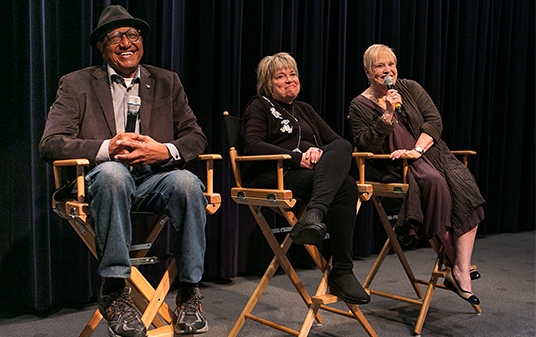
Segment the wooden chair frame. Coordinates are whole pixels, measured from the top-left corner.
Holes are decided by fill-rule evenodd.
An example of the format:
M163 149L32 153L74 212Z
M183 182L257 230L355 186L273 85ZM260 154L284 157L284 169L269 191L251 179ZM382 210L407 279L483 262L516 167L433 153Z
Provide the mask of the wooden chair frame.
M236 185L231 191L232 199L239 204L248 206L275 256L274 257L265 272L228 336L232 337L237 336L247 319L257 322L294 336L307 336L315 320L319 323L323 321L318 311L322 309L348 317L356 319L370 336L377 336L357 305L347 304L349 312L334 308L327 305L340 301L338 297L327 293L329 272L331 268L331 261L326 261L315 245L304 245L309 254L323 274L321 281L314 296L310 297L288 259L286 254L291 245L292 241L287 233L281 245L278 241L261 211L261 207L268 207L284 217L290 226L294 226L299 218L292 210L296 203L291 190L284 189L283 178L283 161L292 157L284 154L277 155L239 156L235 147L231 147L229 152ZM309 309L300 331L295 330L252 314L254 308L280 265L305 304ZM248 161L276 161L277 181L277 189L267 189L243 187L239 163ZM224 116L231 118L228 113L224 111Z
M165 215L159 215L143 244L131 245L131 251L134 251L131 261L133 265L131 269L131 277L126 282L132 288L133 296L133 302L142 314L141 318L148 330L148 335L153 337L174 336L173 326L177 319L176 314L167 305L164 301L178 273L176 262L174 257L170 259L169 264L156 289L148 282L138 269L137 265L159 262L157 257L147 257L146 255L169 218ZM65 201L52 200L52 207L57 214L68 221L91 252L97 258L95 243L95 235L90 223L89 214L89 204L85 202L85 192L84 167L89 165L89 161L85 159L71 159L67 160L58 160L53 163L54 176L56 188L62 186L62 167L75 167L76 174L77 199ZM204 192L208 202L206 210L207 214L214 214L221 205L221 196L213 191L213 161L222 159L221 155L215 154L202 154L196 160L206 161L206 192ZM93 332L103 317L97 309L81 333L81 337L90 336ZM154 213L136 212L131 213L152 215ZM152 324L155 329L149 329Z
M432 298L435 288L448 289L443 285L437 283L439 278L445 278L450 269L444 263L444 253L443 246L437 238L429 240L437 255L431 274L429 281L417 279L414 275L405 256L404 252L389 220L386 212L381 202L381 198L385 197L394 198L403 198L408 189L407 177L408 163L408 159L412 159L411 155L401 157L402 163L402 173L403 179L402 183L383 183L368 181L365 180L365 160L376 159L390 160L389 154L376 154L365 152L354 152L353 155L357 163L359 174L358 184L371 185L373 190L372 199L385 231L387 235L387 239L384 245L366 279L363 286L370 293L397 300L418 305L421 307L420 312L414 330L414 335L420 335ZM370 287L378 271L392 247L405 272L418 298L417 300L372 289ZM467 167L469 155L475 155L476 151L451 151L454 155L462 157L463 164ZM476 313L480 314L482 310L479 305L471 304ZM426 291L424 297L418 284L426 286Z

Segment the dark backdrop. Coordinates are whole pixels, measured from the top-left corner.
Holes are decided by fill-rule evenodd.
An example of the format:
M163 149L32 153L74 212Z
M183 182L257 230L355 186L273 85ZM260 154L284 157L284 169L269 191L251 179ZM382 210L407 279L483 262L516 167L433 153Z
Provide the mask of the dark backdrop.
M302 83L301 99L310 103L335 131L349 138L345 118L350 101L368 86L362 68L362 53L372 43L384 43L394 48L398 58L399 76L414 79L423 85L438 106L444 120L444 138L452 149L473 149L479 153L469 163L486 200L487 219L479 226L479 235L535 229L534 214L535 95L534 76L535 6L532 0L482 0L478 1L394 0L363 1L251 0L114 1L96 0L2 0L0 5L2 42L1 58L3 87L0 91L3 115L0 125L2 156L0 163L0 301L2 311L45 310L74 301L81 302L89 300L96 282L95 261L67 223L59 220L49 207L53 185L51 167L40 160L37 150L48 108L53 103L59 76L83 67L103 63L99 53L88 45L88 36L97 23L99 14L108 4L122 4L133 15L148 21L152 29L145 41L144 62L176 71L182 79L192 107L209 140L208 152L223 154L224 160L216 165L216 188L223 196L222 208L207 224L208 247L205 278L231 279L240 273L258 272L270 256L246 208L237 207L228 195L232 181L221 114L225 109L238 116L250 97L255 94L255 68L262 56L288 50L297 59ZM357 222L356 254L367 255L377 249L370 219L370 206L365 206Z

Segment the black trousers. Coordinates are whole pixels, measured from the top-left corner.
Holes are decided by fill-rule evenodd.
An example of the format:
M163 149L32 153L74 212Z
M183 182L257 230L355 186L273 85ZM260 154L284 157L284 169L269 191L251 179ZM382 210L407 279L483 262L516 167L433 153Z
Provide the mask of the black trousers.
M323 154L313 170L302 168L289 170L284 177L285 188L293 191L294 198L308 200L307 209L316 208L322 211L330 236L330 243L334 268L353 269L353 258L352 246L356 215L356 206L359 195L355 179L349 175L352 158L351 154L353 149L350 143L342 138L331 143L323 149Z

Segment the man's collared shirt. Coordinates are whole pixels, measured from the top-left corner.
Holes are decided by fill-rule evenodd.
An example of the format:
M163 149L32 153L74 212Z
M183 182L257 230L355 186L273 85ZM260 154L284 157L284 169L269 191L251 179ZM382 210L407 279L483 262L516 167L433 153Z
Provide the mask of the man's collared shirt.
M128 109L128 100L130 96L139 96L139 90L140 68L139 64L135 76L131 79L126 79L120 75L107 63L108 83L109 83L113 102L114 116L116 124L116 133L123 131L125 131ZM109 147L110 139L103 141L96 157L96 163L99 164L106 161L112 160L109 155ZM175 145L170 143L164 143L171 155L171 160L164 165L168 165L181 159L179 152ZM142 134L140 119L138 115L135 126L135 133Z

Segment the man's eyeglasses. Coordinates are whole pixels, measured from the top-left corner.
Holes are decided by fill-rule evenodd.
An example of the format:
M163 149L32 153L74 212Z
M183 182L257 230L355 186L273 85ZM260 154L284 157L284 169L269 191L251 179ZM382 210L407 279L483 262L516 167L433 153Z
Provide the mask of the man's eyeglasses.
M135 42L139 40L140 36L140 31L135 29L131 29L125 32L115 31L114 31L106 35L111 44L117 44L121 42L124 34L131 42Z

